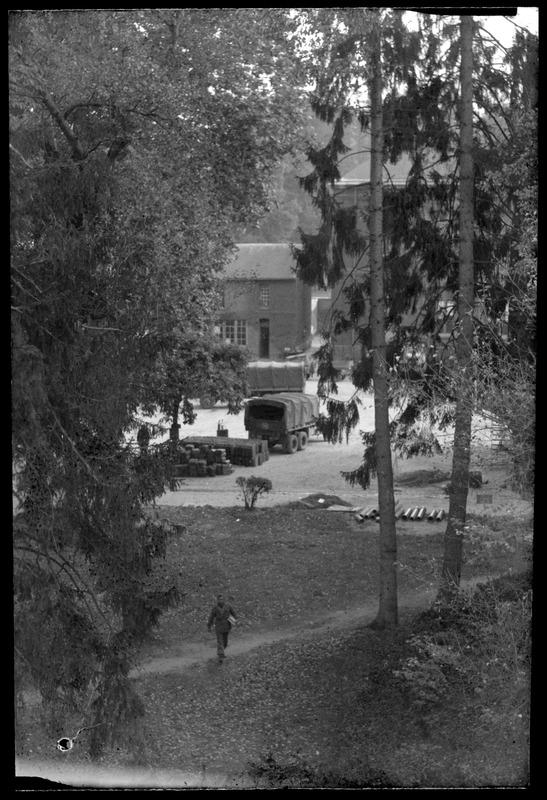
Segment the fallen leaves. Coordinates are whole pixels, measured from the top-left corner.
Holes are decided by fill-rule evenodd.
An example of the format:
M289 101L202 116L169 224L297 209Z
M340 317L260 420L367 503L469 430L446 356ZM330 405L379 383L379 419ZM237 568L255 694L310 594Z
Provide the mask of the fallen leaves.
M148 760L156 768L236 772L270 752L281 762L295 759L324 766L335 762L342 752L347 760L361 748L374 702L386 702L390 675L381 658L383 648L393 657L398 633L389 638L366 630L343 633L312 632L332 610L347 611L377 598L378 526L359 525L350 514L326 514L321 510L281 508L258 509L252 514L241 513L241 509L185 508L160 509L167 519L186 526L170 543L167 558L172 567L182 571L185 604L165 614L153 640L147 644L142 658L180 656L195 642L210 643L209 659L179 673L139 678L146 709L143 730ZM239 615L236 636L282 630L296 621L311 635L304 640L288 639L234 657L228 649L226 662L220 668L216 661L214 638L204 630L209 610L217 589L222 588ZM420 537L400 534L397 557L409 568L400 571L400 591L424 580L430 558L442 554L442 532L430 533L430 524L424 523L425 533ZM105 764L132 758L129 751L105 756ZM404 710L401 704L391 727L403 724ZM389 714L399 700L390 697Z

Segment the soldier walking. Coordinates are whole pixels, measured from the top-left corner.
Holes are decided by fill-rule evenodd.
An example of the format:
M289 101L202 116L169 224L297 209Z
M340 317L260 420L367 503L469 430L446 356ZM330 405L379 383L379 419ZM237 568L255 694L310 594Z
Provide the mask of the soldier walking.
M234 621L237 617L233 608L229 603L225 601L223 595L218 594L216 603L212 608L209 617L207 625L209 632L214 622L217 641L217 655L219 664L222 664L225 657L224 651L228 645L228 635L232 628L232 624L230 621L230 616Z

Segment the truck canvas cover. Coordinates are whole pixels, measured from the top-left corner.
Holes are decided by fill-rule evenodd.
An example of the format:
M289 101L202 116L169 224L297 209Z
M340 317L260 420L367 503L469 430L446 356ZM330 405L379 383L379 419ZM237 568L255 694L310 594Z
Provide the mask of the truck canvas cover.
M247 377L251 393L264 392L302 392L305 388L305 365L301 362L257 362L249 362L247 369Z
M249 419L261 419L260 409L269 407L284 410L283 416L287 430L307 427L311 424L313 419L319 415L319 402L317 396L295 393L268 394L260 398L252 398L246 402L245 415L245 423Z

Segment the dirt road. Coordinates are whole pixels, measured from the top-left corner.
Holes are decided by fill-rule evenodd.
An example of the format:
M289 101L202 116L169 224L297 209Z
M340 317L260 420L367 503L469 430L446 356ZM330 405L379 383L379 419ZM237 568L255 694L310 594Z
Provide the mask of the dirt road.
M363 605L347 610L329 612L326 618L324 613L319 617L310 617L306 623L280 629L272 629L259 634L246 634L238 636L237 625L230 635L228 656L235 657L244 655L261 647L294 640L302 642L332 633L366 626L373 622L378 610L378 600L375 599ZM216 661L216 643L214 634L204 633L203 638L180 642L180 648L184 654L152 658L140 664L131 671L130 678L137 680L151 674L179 673L188 669L204 665L211 661ZM399 594L399 607L402 614L418 608L426 608L434 598L435 590L433 589L413 591ZM471 589L479 583L489 580L486 575L462 583L462 590ZM222 669L230 662L226 662L218 669Z

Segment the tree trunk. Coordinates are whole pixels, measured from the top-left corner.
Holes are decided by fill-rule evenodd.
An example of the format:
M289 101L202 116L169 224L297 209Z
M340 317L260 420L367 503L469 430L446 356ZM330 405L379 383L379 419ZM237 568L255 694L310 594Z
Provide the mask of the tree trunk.
M179 419L179 409L180 401L173 402L172 413L172 424L170 428L170 439L172 446L176 449L179 439L179 432L180 428Z
M449 594L458 588L460 583L464 532L466 517L471 449L471 431L473 408L472 354L473 349L474 267L473 244L474 210L473 119L473 66L472 39L473 17L462 15L460 24L461 32L461 120L460 143L460 238L458 316L458 334L456 342L457 368L457 404L455 421L454 448L447 529L445 533L443 565L441 579L441 591Z
M373 28L371 61L372 73L370 84L371 106L371 182L369 223L370 241L370 266L371 338L373 361L373 379L375 414L376 453L379 509L380 515L380 589L378 614L373 624L378 627L396 626L398 621L397 598L397 573L396 569L397 551L394 505L393 478L389 425L388 378L386 357L383 246L383 174L383 120L382 97L381 36L379 12L376 12Z

